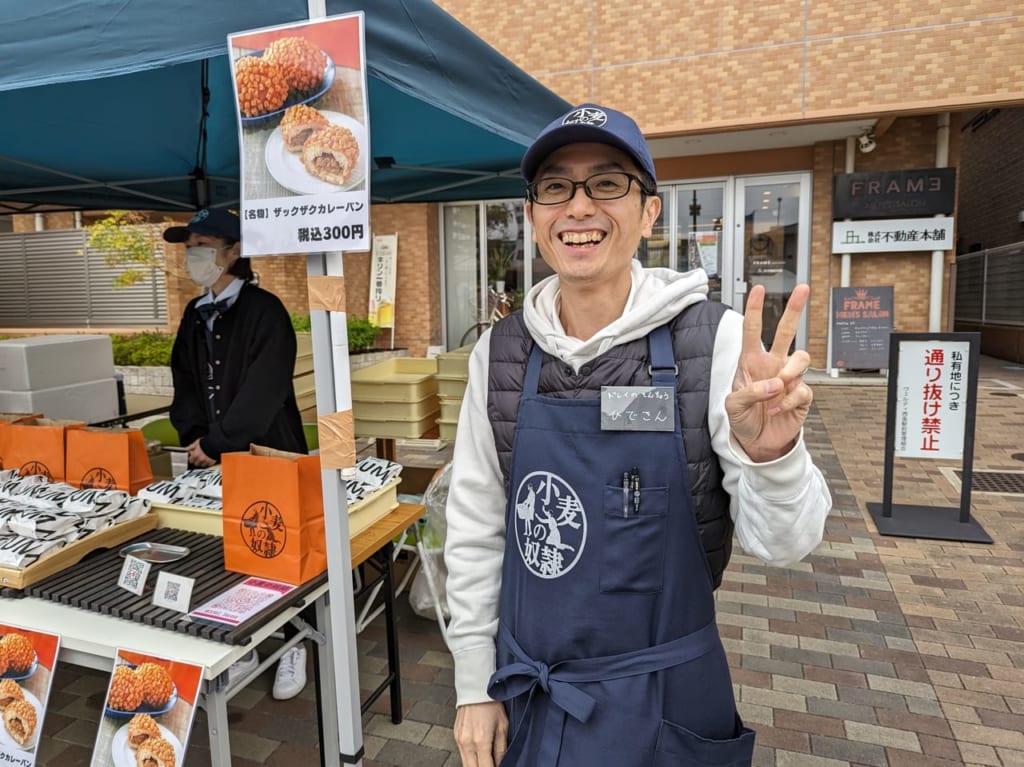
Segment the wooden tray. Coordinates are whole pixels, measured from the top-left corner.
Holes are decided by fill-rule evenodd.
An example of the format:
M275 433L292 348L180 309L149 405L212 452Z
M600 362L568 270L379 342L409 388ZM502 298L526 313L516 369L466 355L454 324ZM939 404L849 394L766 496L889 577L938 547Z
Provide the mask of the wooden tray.
M22 569L0 566L0 587L21 589L76 564L86 555L95 550L114 547L143 533L153 529L157 526L157 514L150 512L141 517L95 532L52 553Z

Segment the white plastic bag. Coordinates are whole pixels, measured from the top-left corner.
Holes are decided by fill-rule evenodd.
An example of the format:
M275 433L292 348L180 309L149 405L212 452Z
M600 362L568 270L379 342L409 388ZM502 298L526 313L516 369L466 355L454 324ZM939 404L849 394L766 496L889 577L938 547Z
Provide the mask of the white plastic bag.
M423 502L426 508L425 521L418 531L423 544L424 554L421 558L420 568L414 577L409 596L410 604L415 614L434 621L437 617L435 609L435 595L445 621L449 616L445 592L447 573L443 557L443 549L446 530L445 511L451 473L450 461L431 481L424 494Z

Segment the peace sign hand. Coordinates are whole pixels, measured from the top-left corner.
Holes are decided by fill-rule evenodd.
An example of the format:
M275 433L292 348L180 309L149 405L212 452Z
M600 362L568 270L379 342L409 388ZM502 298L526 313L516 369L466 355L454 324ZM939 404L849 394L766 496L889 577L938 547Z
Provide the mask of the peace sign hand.
M813 398L811 390L802 380L811 360L805 350L797 350L790 356L788 351L796 335L800 317L809 297L809 287L804 283L794 288L777 328L771 351L764 350L762 344L762 317L765 290L763 286L754 286L749 293L743 323L742 349L734 378L732 393L727 396L725 404L732 434L753 461L764 462L777 459L791 450L801 430Z

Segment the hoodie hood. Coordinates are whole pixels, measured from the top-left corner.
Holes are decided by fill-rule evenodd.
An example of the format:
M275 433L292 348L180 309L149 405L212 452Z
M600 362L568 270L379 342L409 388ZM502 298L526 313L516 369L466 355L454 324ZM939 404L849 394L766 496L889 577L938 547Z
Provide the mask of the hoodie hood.
M574 370L613 347L644 337L653 329L668 322L687 306L708 299L708 277L702 268L684 273L664 268L643 268L635 257L631 264L631 288L622 315L586 341L567 336L559 319L560 287L558 275L553 275L536 284L529 292L524 303L524 321L533 338L545 352L572 366Z

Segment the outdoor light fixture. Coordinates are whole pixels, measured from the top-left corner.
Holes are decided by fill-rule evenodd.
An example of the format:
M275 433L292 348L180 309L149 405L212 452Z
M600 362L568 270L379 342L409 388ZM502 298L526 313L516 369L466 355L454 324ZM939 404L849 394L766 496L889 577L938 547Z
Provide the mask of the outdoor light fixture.
M858 139L858 147L861 153L870 153L877 147L876 139L872 131L869 129L864 131Z

